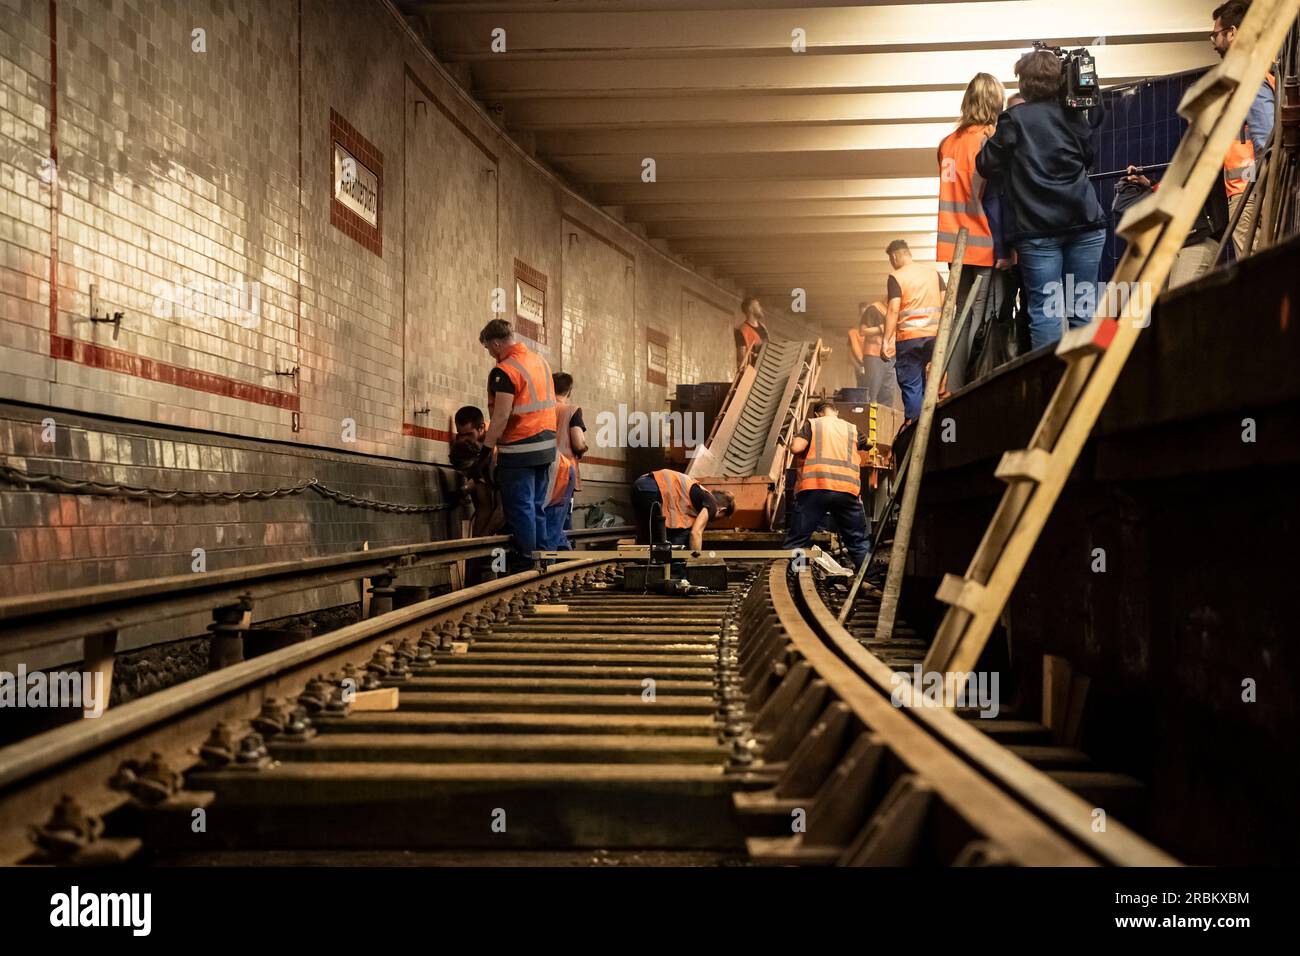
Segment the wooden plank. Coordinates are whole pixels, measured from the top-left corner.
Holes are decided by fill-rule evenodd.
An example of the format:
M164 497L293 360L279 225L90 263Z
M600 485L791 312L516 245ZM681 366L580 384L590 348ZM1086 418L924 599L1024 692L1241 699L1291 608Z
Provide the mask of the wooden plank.
M896 525L888 570L875 629L876 639L888 640L892 635L896 619L906 561L924 467L924 462L943 370L946 366L948 343L956 310L956 304L968 231L963 227L958 233L953 259L950 267L940 324L930 365L932 372L927 377L924 397L912 440L909 469Z
M373 712L394 711L398 709L399 703L399 689L394 687L387 687L373 690L356 692L351 701L351 710L355 712Z

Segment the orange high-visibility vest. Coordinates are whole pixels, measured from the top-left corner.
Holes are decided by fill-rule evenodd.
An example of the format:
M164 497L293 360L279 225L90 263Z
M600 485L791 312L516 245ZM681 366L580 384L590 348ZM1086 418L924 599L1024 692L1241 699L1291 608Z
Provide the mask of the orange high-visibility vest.
M937 148L941 176L938 210L936 261L952 263L959 229L963 227L969 230L963 263L972 266L993 266L994 252L991 230L982 203L984 181L976 169L975 160L984 142L993 132L992 126L968 126L959 128L947 136Z
M861 365L866 357L876 357L880 355L883 338L883 320L887 314L887 308L884 303L877 302L867 307L865 311L878 310L882 322L878 325L868 325L865 334L860 326L849 330L849 339L852 352L855 359Z
M851 423L827 416L810 419L811 436L802 471L796 486L796 493L813 490L827 490L847 493L856 496L860 494L860 460L857 449L857 430Z
M547 441L527 441L542 432L556 432L556 403L551 370L546 360L520 343L516 343L497 365L510 379L515 388L515 398L505 430L499 441L499 450L507 455L513 451L535 451L545 447L555 448L554 437ZM523 444L519 449L503 447L517 444ZM489 409L493 398L489 393Z
M1230 144L1223 163L1226 194L1231 197L1244 193L1248 183L1248 177L1254 175L1254 167L1256 159L1254 147L1247 122L1243 122L1239 137ZM1270 72L1265 78L1271 88L1276 92L1276 79Z
M548 507L561 503L565 500L570 476L576 469L576 460L561 452L557 454L557 459L555 469L555 477L547 503Z
M892 277L897 281L901 291L900 313L895 338L900 341L937 335L942 304L938 272L932 267L913 262L909 262L901 268L892 272Z
M864 357L879 357L883 341L884 327L888 309L884 302L877 301L868 306L863 312L878 312L878 319L876 323L868 325L865 334L861 330L861 325L858 329L850 331L850 339L856 356L861 362Z
M851 328L848 333L849 342L854 359L860 364L864 358L866 345L866 338L859 328Z
M576 473L575 478L575 491L581 490L580 464L573 452L570 431L572 418L580 410L580 406L574 405L567 402L561 402L556 406L557 420L557 445L559 454L572 457Z
M690 528L699 513L691 501L691 490L699 483L682 473L664 469L651 472L660 493L665 526L670 529Z
M762 342L762 337L757 329L746 321L741 324L740 328L741 334L745 342L745 346L747 350L752 350L755 344Z

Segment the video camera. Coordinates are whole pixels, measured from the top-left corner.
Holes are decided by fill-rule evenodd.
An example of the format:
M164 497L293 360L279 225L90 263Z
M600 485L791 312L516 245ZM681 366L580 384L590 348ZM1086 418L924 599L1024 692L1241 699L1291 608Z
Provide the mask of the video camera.
M1068 108L1086 110L1100 106L1100 94L1094 59L1086 48L1066 49L1049 45L1042 41L1035 41L1033 45L1035 50L1046 50L1056 55L1061 62L1064 81L1062 95L1064 105Z

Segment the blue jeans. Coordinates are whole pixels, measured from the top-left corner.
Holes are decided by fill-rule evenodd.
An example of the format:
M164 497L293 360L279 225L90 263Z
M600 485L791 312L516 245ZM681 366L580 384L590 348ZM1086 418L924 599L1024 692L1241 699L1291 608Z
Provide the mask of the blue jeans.
M549 505L544 509L545 521L545 548L549 550L573 550L565 534L566 519L570 516L570 507L574 491L575 479L571 470L567 486L562 500L553 505Z
M1059 340L1064 330L1062 319L1072 328L1088 324L1093 317L1096 303L1100 297L1096 288L1099 265L1107 233L1101 229L1066 236L1019 240L1017 249L1029 317L1031 348L1036 349ZM1085 302L1079 303L1080 296L1085 296Z
M499 464L496 471L496 480L500 492L507 531L512 535L517 555L513 567L532 566L534 562L532 554L546 543L545 505L549 497L552 465L522 466L508 466Z
M919 416L925 389L925 367L931 360L936 339L933 335L925 337L896 341L895 371L898 383L902 395L905 417L910 420L916 420Z
M797 494L797 508L794 527L789 530L784 545L785 549L809 548L813 534L822 523L824 516L830 517L829 528L839 534L856 569L866 559L870 552L865 511L860 497L848 493L826 490L809 490Z

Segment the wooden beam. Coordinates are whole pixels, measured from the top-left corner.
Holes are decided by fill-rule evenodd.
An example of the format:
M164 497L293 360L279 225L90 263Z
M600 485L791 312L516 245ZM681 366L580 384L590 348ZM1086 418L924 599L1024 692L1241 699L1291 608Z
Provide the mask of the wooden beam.
M896 525L888 570L875 629L875 639L887 641L891 638L895 623L910 539L919 493L927 447L950 337L956 311L957 298L968 231L963 227L958 234L946 289L940 323L930 363L931 373L926 376L925 393L913 436L907 475Z

